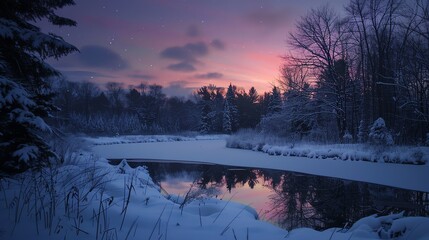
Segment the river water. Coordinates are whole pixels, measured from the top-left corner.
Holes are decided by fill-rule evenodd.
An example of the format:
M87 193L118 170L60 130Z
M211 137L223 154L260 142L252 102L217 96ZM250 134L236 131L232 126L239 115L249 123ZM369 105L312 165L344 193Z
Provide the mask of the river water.
M384 214L402 211L409 215L429 216L429 198L428 193L401 189L372 184L326 177L317 176L277 170L236 167L217 165L183 163L173 162L154 162L132 160L128 163L133 167L140 166L146 166L153 180L160 185L166 195L173 197L188 195L189 199L195 199L207 197L211 197L238 202L252 206L258 213L260 218L271 222L287 229L302 227L309 227L320 230L332 227L345 226L351 224L361 218L373 214ZM119 160L110 160L114 165Z

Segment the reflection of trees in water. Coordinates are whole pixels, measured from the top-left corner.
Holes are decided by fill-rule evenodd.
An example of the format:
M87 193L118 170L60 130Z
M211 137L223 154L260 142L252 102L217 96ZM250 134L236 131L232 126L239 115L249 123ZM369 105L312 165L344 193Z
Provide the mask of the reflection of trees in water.
M236 187L237 183L243 186L246 184L252 189L258 182L257 178L259 177L257 170L247 169L232 169L225 166L213 165L215 166L206 166L203 172L201 173L201 177L198 183L203 189L214 184L220 187L226 186L226 187L230 193L231 189Z
M273 187L274 193L270 198L272 201L272 216L279 221L279 224L287 228L308 227L319 229L342 226L348 223L353 223L363 217L376 213L382 213L397 212L405 210L407 214L425 216L429 215L427 193L423 193L398 189L363 183L323 177L294 174L295 173L284 173L280 184Z
M165 179L167 175L180 175L185 173L189 176L194 176L195 187L205 190L226 188L229 192L238 185L243 187L246 183L251 189L258 183L258 179L274 191L270 198L272 207L265 215L286 228L309 227L320 229L343 226L347 223L352 223L365 216L376 213L387 213L405 210L407 215L429 216L428 193L404 190L377 185L331 178L307 175L281 171L260 169L256 170L247 168L235 169L231 167L216 165L195 165L146 163L150 174L154 181L159 182Z

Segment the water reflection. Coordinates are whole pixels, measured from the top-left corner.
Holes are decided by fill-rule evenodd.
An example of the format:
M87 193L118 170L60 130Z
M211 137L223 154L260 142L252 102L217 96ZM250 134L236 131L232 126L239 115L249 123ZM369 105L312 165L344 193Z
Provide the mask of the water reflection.
M147 165L150 174L154 181L159 183L167 192L184 196L192 187L196 194L213 197L228 199L250 205L256 209L261 217L288 229L300 227L311 227L315 229L323 229L333 227L344 226L348 223L352 223L363 217L376 213L384 213L395 212L404 210L409 215L429 216L429 204L428 193L400 189L365 183L275 170L242 168L237 168L219 165L205 165L170 163L142 162L137 163L133 162L129 165Z

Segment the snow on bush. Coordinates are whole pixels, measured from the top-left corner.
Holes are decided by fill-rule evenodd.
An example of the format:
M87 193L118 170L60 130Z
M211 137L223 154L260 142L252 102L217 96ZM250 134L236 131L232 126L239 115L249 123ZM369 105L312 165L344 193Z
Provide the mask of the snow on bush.
M353 137L347 129L343 136L343 142L346 143L352 143L353 141Z
M370 129L369 138L370 142L377 145L393 145L394 143L392 135L391 135L386 126L384 119L380 117L376 120L374 122Z
M227 142L226 146L230 148L246 149L256 151L260 151L272 155L294 156L301 157L326 159L327 158L342 160L357 161L382 162L389 163L420 164L426 164L429 160L429 147L421 146L387 146L384 148L373 147L365 144L331 144L303 143L289 143L283 139L264 136L252 131L240 132L227 138Z
M95 145L108 145L117 144L138 143L161 142L186 141L205 140L214 140L225 139L229 135L208 135L186 136L162 135L123 135L125 136L107 137L84 137L83 139Z

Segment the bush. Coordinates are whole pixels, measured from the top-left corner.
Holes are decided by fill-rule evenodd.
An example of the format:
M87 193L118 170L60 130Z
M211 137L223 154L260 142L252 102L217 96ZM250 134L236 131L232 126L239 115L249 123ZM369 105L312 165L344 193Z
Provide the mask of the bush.
M374 122L370 130L369 137L370 143L372 143L378 145L393 145L394 143L392 135L391 135L386 126L384 119L380 117L376 120Z

